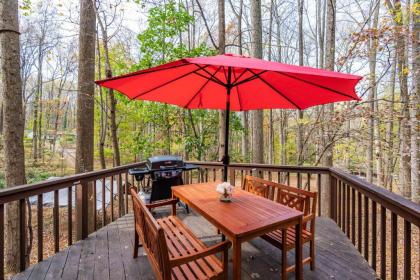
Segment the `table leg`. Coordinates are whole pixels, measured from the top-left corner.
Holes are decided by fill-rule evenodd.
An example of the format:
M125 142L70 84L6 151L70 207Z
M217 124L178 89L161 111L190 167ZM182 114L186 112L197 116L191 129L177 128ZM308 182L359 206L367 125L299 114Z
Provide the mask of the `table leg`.
M233 242L232 250L233 266L233 279L238 280L242 279L241 278L241 244L240 240L234 239Z
M303 279L302 265L302 217L299 218L299 223L295 225L296 238L295 251L295 275L296 279L300 280Z

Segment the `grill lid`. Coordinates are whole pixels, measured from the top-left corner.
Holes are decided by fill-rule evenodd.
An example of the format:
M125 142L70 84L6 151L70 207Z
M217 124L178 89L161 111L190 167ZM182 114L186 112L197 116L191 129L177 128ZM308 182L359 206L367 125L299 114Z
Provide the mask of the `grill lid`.
M160 170L165 169L184 168L185 164L181 157L177 156L169 155L163 155L161 156L156 156L150 157L147 161L146 165L149 170Z

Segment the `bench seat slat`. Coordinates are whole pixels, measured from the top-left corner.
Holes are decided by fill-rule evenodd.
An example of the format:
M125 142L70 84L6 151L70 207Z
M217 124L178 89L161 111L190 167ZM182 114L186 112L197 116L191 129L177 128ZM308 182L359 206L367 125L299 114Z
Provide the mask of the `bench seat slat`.
M183 224L177 217L171 216L169 222L173 222L171 227L173 231L177 231L181 233L176 236L182 241L185 246L190 246L197 252L202 251L208 247L192 233L190 229ZM200 259L198 259L199 267L204 270L207 275L210 275L215 273L217 274L222 272L222 265L220 261L213 255Z
M169 216L157 220L157 222L164 230L168 248L170 253L170 258L180 257L190 255L204 250L208 247L197 238L195 236L176 216ZM211 279L218 276L223 270L221 262L214 256L208 256L180 266L173 268L172 275L174 279Z
M165 218L159 219L157 220L159 225L164 229L168 247L170 254L174 257L179 257L183 256L190 255L199 251L202 247L197 248L192 246L190 241L193 237L187 235L181 227L176 228L171 221L177 219L176 217L170 216ZM205 265L204 260L199 260L198 263L192 262L188 264L181 265L180 268L183 272L192 272L196 278L204 280L205 276L199 266ZM187 275L191 277L193 275Z

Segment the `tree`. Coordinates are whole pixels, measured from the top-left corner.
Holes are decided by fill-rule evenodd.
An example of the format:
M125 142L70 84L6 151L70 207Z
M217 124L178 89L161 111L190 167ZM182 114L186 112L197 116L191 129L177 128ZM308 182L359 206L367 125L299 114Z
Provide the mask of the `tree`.
M392 4L390 0L386 0L386 3L394 21L395 31L394 31L396 43L397 57L397 74L400 86L400 97L402 104L401 108L400 129L400 173L399 171L400 179L400 183L403 195L407 198L411 198L411 169L410 162L411 164L410 141L410 121L409 100L410 102L408 91L406 53L406 44L403 19L404 19L400 0L395 0Z
M298 34L299 56L299 65L302 66L304 65L303 58L304 60L304 53L303 24L303 9L304 1L302 0L298 0ZM302 110L298 110L297 115L298 115L297 126L297 135L296 139L297 151L297 164L299 165L303 164L304 159L303 150L303 112Z
M262 31L261 8L261 0L251 0L251 25L253 26L251 34L251 55L256 58L262 58ZM252 157L254 163L263 163L264 159L264 149L263 126L263 110L257 110L252 112L252 151L253 159Z
M34 33L37 52L37 77L35 97L33 103L33 124L32 129L33 133L32 144L32 156L35 163L42 155L42 124L43 108L42 104L43 94L43 87L44 81L43 77L44 69L43 70L45 56L51 48L51 43L47 42L50 38L46 38L53 32L55 27L51 21L52 14L50 10L52 8L48 5L41 4L39 7L39 11L40 15L38 19L37 27Z
M419 153L420 153L418 137L419 131L419 126L420 112L419 108L420 100L420 15L419 11L420 5L420 0L415 0L414 2L412 16L413 27L412 48L412 62L414 90L412 95L411 122L411 179L412 195L413 201L420 203L420 194Z
M369 71L370 69L369 78L369 91L368 100L370 104L370 111L368 121L368 138L369 136L367 151L367 171L366 177L369 183L373 181L373 162L375 131L375 101L377 88L376 81L376 70L377 48L378 42L376 32L378 26L379 8L379 4L377 4L373 7L374 15L368 41L369 63ZM379 172L377 175L379 180Z
M109 107L109 115L111 135L112 144L113 148L113 152L114 166L120 166L121 164L119 143L118 140L118 129L116 119L116 109L117 101L114 95L114 91L112 89L108 89ZM101 30L103 50L104 50L105 68L105 75L107 79L112 77L112 70L110 60L108 44L109 40L108 35L108 26L112 24L107 22L107 18L105 13L103 12L101 17L97 8L96 12L100 29ZM115 10L119 5L114 5Z
M4 169L6 186L11 187L25 184L25 175L24 152L23 140L24 130L24 121L22 101L23 99L21 86L20 63L19 29L18 10L18 1L10 0L0 2L0 54L1 84L0 89L2 90L4 119ZM19 255L19 248L20 240L19 236L20 228L19 220L25 218L19 216L19 207L18 202L7 203L6 210L5 263L8 271L12 273L16 273L22 268L26 268L26 263L21 265Z
M385 140L386 144L387 152L384 159L385 165L384 187L385 187L392 191L393 181L394 161L394 137L393 133L394 127L394 120L395 110L394 106L395 102L395 95L396 73L396 51L394 51L391 68L390 87L389 89L390 93L390 101L388 106L389 116L387 119L386 125Z
M218 42L219 40L218 53L223 55L225 52L225 35L226 31L225 22L225 0L218 0ZM228 125L226 122L226 110L219 110L219 159L222 159L224 152L224 146L230 144L225 142L226 126Z
M77 119L76 153L75 172L80 173L92 171L94 167L93 152L94 154L94 95L95 87L94 83L95 73L95 51L96 29L96 18L93 0L80 0L80 15L79 38L78 84L77 95ZM81 220L84 205L83 201L89 197L88 212L92 213L93 209L93 198L92 194L93 190L92 186L81 185L83 187L78 187L76 192L77 200L76 214L78 224ZM78 230L77 239L84 238L84 233ZM89 231L93 230L93 223L89 220ZM77 226L79 229L83 226L79 224ZM93 214L88 216L93 218Z
M269 123L268 152L268 163L273 165L274 161L274 126L273 111L271 108L269 111ZM269 21L268 42L268 60L271 61L272 59L272 48L273 26L273 17L275 6L274 8L275 4L272 0L269 9Z
M241 147L242 159L245 163L249 161L249 151L250 147L249 134L249 111L243 111L241 115L242 119L243 132L242 133ZM243 49L242 36L243 38L242 30L243 4L243 0L240 0L238 10L234 6L232 0L229 0L232 10L235 15L237 24L237 33L236 37L238 40L238 49L239 55L243 55Z
M104 89L101 87L99 87L99 102L100 116L99 137L98 144L99 154L101 169L106 169L105 148L105 144L107 133L108 123L107 106L108 106L107 102L107 98L104 98ZM101 59L102 61L100 42L99 38L97 36L97 57L98 55L97 64L98 80L102 79L102 72Z
M329 70L334 70L335 60L335 35L336 13L336 0L327 0L326 36L325 67L325 68ZM334 109L334 105L330 104L325 106L327 111L324 117L324 122L327 121L327 127L324 132L323 138L323 147L324 151L322 157L322 162L324 166L333 166L333 141L332 136L333 132L328 120L332 119ZM330 181L328 177L325 177L325 184L322 188L321 193L321 200L326 202L321 210L321 214L328 217L330 216L331 210L327 203L330 201Z

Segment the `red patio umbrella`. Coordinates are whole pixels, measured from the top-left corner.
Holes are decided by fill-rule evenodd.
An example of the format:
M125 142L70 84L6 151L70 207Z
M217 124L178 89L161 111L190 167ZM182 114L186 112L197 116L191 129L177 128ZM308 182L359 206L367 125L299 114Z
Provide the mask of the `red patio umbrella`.
M342 101L360 100L355 91L355 86L362 77L319 69L285 64L237 55L227 54L209 57L187 58L182 59L155 67L95 82L99 85L117 90L131 99L137 99L153 101L177 105L184 108L195 109L222 109L227 111L226 118L226 129L225 148L223 161L224 167L224 180L227 181L227 167L229 163L228 146L229 112L232 110L236 111L279 108L302 110L312 106Z

